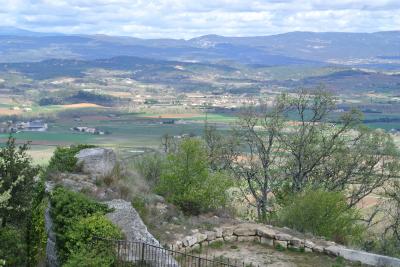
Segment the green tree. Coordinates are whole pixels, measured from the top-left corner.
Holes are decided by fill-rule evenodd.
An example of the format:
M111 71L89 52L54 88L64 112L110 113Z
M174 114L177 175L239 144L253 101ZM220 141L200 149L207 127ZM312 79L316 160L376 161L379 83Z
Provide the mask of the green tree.
M23 224L27 217L32 206L35 192L35 178L39 172L39 167L33 166L31 160L27 152L29 148L27 144L17 146L14 138L10 136L6 144L6 146L0 149L0 216L1 226L4 227L9 223L17 224Z
M180 143L176 152L168 155L165 170L161 176L156 189L159 193L165 196L167 200L177 205L186 213L197 214L203 211L218 208L225 205L227 200L226 189L232 184L221 172L211 172L208 165L207 154L203 143L200 139L192 138L186 138Z

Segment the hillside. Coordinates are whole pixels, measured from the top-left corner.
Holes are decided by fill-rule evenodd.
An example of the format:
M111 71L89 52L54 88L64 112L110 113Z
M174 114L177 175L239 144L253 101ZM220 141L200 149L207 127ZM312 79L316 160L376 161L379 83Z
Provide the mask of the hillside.
M37 33L16 29L2 27L0 31L0 57L1 62L37 61L54 58L69 59L82 59L89 60L122 56L132 56L168 60L207 62L218 62L224 60L228 60L243 64L262 64L270 66L291 65L319 65L328 63L358 66L371 65L383 68L391 68L394 64L397 69L400 63L399 59L400 31L369 33L341 33L329 32L325 33L307 32L292 32L278 35L247 37L228 37L213 35L208 35L188 40L178 39L144 39L129 37L98 35L68 35L41 33Z

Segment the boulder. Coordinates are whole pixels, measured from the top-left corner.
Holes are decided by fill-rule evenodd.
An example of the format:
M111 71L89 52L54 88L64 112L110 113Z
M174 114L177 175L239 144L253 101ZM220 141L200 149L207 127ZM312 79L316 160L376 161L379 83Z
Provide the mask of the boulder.
M269 246L273 246L273 239L272 239L265 237L261 237L261 244L267 245Z
M211 241L216 239L217 237L217 233L213 231L206 231L205 233L207 236L207 241Z
M186 247L190 247L196 244L197 243L197 239L196 236L192 235L194 236L186 236L184 240L183 241L183 245Z
M293 237L287 234L281 233L279 233L275 235L275 239L277 240L286 241L290 241L292 238Z
M222 235L223 237L232 236L233 234L234 227L223 227L222 230Z
M238 228L234 229L233 234L239 236L255 236L256 234L256 229L255 227L251 225L246 225L240 225Z
M221 228L214 228L215 234L216 232L216 237L219 238L223 236L223 232Z
M197 243L200 243L206 240L207 240L208 237L207 234L199 233L196 234Z
M224 236L223 239L224 241L229 242L233 242L237 241L238 236L237 238L237 236L230 235L232 236Z
M275 237L276 232L273 230L269 228L265 227L261 227L257 228L257 235L261 237L265 237L267 238L274 239Z
M86 148L88 149L83 149L74 156L77 158L77 165L80 166L82 172L91 176L92 180L103 179L112 175L117 165L117 158L115 153L112 149L100 148Z

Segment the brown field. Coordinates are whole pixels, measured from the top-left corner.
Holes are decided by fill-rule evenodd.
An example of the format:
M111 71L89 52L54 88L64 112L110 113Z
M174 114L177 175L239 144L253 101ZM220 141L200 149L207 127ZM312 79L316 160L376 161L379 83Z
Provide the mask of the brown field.
M3 116L14 115L18 115L22 113L22 110L13 110L6 108L0 108L0 116L3 115Z
M179 113L175 114L162 114L158 115L144 116L146 118L165 118L169 119L180 118L190 118L202 116L202 114L200 113Z
M73 104L61 105L61 107L69 109L67 108L84 108L99 107L103 107L103 106L91 103L76 103L78 104Z
M134 95L130 92L106 92L107 95L110 95L116 97L124 97L129 98L133 96Z

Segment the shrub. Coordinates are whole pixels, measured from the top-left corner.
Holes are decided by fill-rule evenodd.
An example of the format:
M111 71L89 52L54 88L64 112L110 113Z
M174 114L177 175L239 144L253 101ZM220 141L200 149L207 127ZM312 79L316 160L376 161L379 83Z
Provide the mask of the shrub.
M211 172L209 169L206 151L203 144L199 139L191 138L187 138L181 142L176 153L168 155L166 164L168 166L162 174L156 189L158 193L166 197L166 199L179 207L183 212L197 215L201 212L218 208L225 205L227 201L227 196L226 191L231 185L231 181L226 176L219 172Z
M152 153L154 154L147 154L141 157L140 157L134 161L134 166L138 173L149 182L149 184L153 186L158 183L162 172L162 168L164 160L165 160L161 155L157 153Z
M75 145L68 147L57 147L54 153L49 162L48 169L47 167L48 172L73 172L77 170L77 159L75 156L80 150L88 148L92 148L96 146L84 144L79 144L81 145Z
M82 194L73 192L57 186L53 191L50 199L52 208L51 211L51 215L54 221L55 230L57 239L57 243L58 253L62 262L66 262L71 254L71 245L72 229L79 229L80 231L83 229L77 228L77 224L81 223L81 219L87 218L93 215L98 214L104 215L106 212L110 211L106 205L98 203ZM91 233L96 232L92 229L98 229L96 224L89 226L93 228L86 231L92 231ZM101 237L104 232L100 232L93 235Z
M24 237L24 231L16 227L11 226L8 226L0 228L0 259L4 260L5 262L4 266L22 266L26 265L27 261L27 248L26 243Z
M344 243L351 240L358 240L361 236L363 227L356 221L360 219L360 215L357 209L348 207L344 194L340 192L329 192L321 190L314 191L308 190L293 197L289 203L278 212L279 221L286 226L302 232L309 232L315 235L326 237L337 242Z
M73 264L77 262L81 259L79 266L82 266L88 260L84 253L95 256L94 258L90 259L90 262L96 262L99 264L105 264L102 266L111 266L116 257L114 249L108 245L107 241L97 240L94 238L99 237L110 239L121 239L122 237L121 231L108 220L103 214L98 213L85 218L82 218L70 227L65 235L66 239L65 247L70 255L67 262L67 265L72 266L78 266Z

